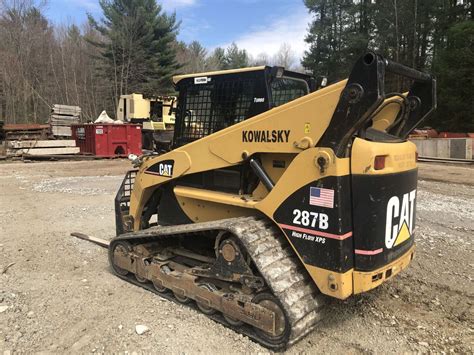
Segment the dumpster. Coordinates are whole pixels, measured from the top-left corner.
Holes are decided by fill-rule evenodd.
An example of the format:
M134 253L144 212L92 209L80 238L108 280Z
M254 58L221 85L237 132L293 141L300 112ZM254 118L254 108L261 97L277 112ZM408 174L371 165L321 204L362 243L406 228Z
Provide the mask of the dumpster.
M125 157L130 154L141 155L142 151L141 140L142 140L141 125L133 124L79 124L77 125L72 125L72 136L80 150L81 154L90 154L101 157Z

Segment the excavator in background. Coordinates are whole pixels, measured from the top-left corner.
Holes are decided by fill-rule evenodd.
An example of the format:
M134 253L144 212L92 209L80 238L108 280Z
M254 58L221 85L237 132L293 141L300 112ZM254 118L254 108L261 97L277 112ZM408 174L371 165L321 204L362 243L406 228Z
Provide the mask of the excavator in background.
M128 95L121 95L119 101L116 114L116 118L121 121L142 124L142 148L145 150L159 152L170 150L171 143L173 136L175 121L176 97L172 96L161 96L145 97L141 94L132 94Z
M127 173L116 197L116 237L108 243L110 267L121 278L172 300L195 308L206 315L272 349L281 349L296 342L313 329L324 314L325 304L329 298L343 299L374 289L407 267L415 255L414 229L416 217L417 173L416 146L406 139L409 133L436 109L435 79L430 75L388 60L370 51L357 60L347 79L319 89L310 76L286 70L281 67L258 67L176 76L173 81L179 93L172 150L159 156L143 156L135 160L135 169ZM386 78L393 74L410 83L408 91L388 91Z

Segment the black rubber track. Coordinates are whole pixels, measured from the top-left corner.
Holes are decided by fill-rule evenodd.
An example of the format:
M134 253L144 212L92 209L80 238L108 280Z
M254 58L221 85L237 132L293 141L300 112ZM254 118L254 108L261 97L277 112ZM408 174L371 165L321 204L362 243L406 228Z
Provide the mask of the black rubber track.
M271 222L253 217L241 217L215 221L183 225L154 227L141 231L120 235L111 241L109 247L109 261L112 266L113 259L113 250L116 243L126 240L132 244L138 244L168 236L179 236L212 231L226 231L231 233L239 239L245 247L274 295L280 301L291 328L287 338L277 343L270 343L258 336L251 326L245 324L238 327L230 325L219 312L213 315L206 315L199 311L194 301L185 305L176 300L171 292L163 293L157 292L151 283L139 283L132 274L125 276L114 273L122 279L148 290L166 299L191 308L233 330L243 334L267 348L274 350L282 350L300 339L312 330L321 317L321 310L326 300L317 289L286 241L280 230L274 226Z

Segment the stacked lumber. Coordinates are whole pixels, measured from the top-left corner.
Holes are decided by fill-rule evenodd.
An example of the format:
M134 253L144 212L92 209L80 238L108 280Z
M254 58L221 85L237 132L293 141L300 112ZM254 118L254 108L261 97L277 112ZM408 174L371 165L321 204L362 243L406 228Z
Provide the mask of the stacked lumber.
M24 140L20 141L7 141L7 156L16 157L27 155L41 156L48 155L67 155L80 153L80 148L76 146L75 140Z
M80 123L81 108L77 106L72 106L55 104L53 105L50 119L51 130L54 137L72 137L71 125Z
M4 134L7 141L20 140L24 139L31 140L47 139L49 135L50 126L46 124L4 124L3 129Z

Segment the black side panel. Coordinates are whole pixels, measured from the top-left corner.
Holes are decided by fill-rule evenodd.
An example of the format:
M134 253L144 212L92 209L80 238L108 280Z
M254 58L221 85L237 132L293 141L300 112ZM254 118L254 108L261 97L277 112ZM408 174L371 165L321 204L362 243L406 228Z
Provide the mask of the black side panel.
M380 175L353 175L353 213L355 256L355 269L361 271L371 271L381 267L395 260L409 249L414 242L413 231L415 223L417 174L417 168L408 172Z
M160 202L158 208L158 225L173 225L186 224L193 223L193 221L187 217L187 216L181 208L173 192L174 184L169 183L162 186L162 193Z
M176 185L198 188L208 190L225 192L229 193L238 194L241 186L241 174L242 166L232 166L224 169L218 169L185 175L177 179L176 180Z
M338 272L345 272L353 267L353 251L351 207L350 196L350 177L345 175L340 177L327 177L304 186L288 197L276 211L273 217L288 237L305 263L314 266ZM334 192L333 207L325 207L318 205L324 196L329 196ZM331 198L327 197L326 201L330 205Z

